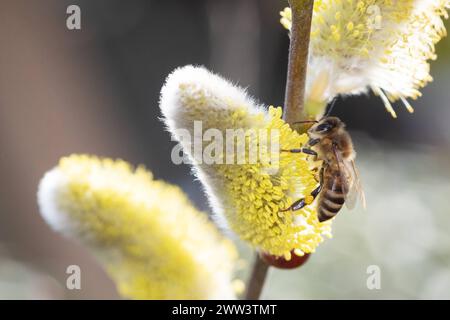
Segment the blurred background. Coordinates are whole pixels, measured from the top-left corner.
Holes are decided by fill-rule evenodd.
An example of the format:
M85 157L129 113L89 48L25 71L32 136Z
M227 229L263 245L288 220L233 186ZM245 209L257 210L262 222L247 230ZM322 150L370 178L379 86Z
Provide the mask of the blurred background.
M286 32L279 24L279 11L286 5L285 1L263 0L196 0L184 1L128 0L42 1L1 0L0 8L0 298L45 299L49 298L92 299L118 298L114 285L88 252L80 246L51 231L39 215L36 200L37 184L44 173L55 165L60 157L74 153L92 153L97 155L124 159L134 164L144 163L158 178L180 185L200 209L210 211L198 182L193 180L188 165L175 166L169 158L173 144L159 119L158 96L164 79L174 68L188 64L204 65L243 86L262 103L281 105L283 100L289 39ZM385 110L380 99L372 96L353 97L338 101L333 113L345 121L355 140L358 160L368 204L368 211L343 212L333 225L334 239L325 241L304 267L294 271L271 270L262 298L281 299L337 299L450 298L450 89L450 42L444 38L438 45L438 60L432 63L432 74L435 80L423 90L423 97L412 103L416 111L412 116L397 104L398 119L394 120ZM67 290L65 286L67 265L78 264L82 271L82 290ZM71 3L81 7L81 30L68 30L66 9ZM381 269L381 290L369 290L366 285L367 267L375 264ZM240 243L242 257L251 265L252 251ZM248 275L248 269L243 269L240 276Z

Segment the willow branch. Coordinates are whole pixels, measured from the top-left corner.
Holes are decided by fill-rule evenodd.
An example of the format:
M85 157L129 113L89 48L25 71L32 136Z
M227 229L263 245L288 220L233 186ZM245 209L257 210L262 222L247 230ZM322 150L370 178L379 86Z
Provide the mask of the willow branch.
M286 89L283 119L292 126L296 122L304 120L307 118L304 111L305 93L306 77L311 25L314 0L289 0L290 5L292 12L292 25L290 35L290 42L288 66Z
M269 265L261 259L259 254L257 253L248 285L248 288L246 294L245 299L250 300L259 300L264 284L269 267Z
M292 11L292 24L290 38L289 58L285 99L283 118L286 122L292 126L297 122L306 119L304 108L306 76L312 16L314 0L288 0ZM257 254L253 267L248 286L245 298L253 300L259 299L262 291L269 267L269 265L260 258L259 254Z

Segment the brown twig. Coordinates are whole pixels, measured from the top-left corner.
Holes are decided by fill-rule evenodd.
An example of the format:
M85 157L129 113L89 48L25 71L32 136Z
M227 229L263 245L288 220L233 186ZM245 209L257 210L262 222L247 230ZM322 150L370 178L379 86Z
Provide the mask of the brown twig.
M294 127L294 123L300 121L305 120L307 116L304 111L306 76L312 15L314 0L289 0L290 5L292 12L292 24L290 36L290 42L288 66L286 89L284 109L283 119L289 124Z
M300 121L305 120L307 116L304 111L306 76L308 57L311 24L314 0L289 0L290 5L292 12L292 24L290 38L289 58L285 101L283 119L289 124L294 127L294 123ZM249 282L245 298L255 300L260 297L269 267L267 263L262 260L258 254L255 260Z
M268 269L269 269L269 265L262 260L258 254L257 255L253 267L245 298L245 299L250 300L255 300L259 299L263 288Z

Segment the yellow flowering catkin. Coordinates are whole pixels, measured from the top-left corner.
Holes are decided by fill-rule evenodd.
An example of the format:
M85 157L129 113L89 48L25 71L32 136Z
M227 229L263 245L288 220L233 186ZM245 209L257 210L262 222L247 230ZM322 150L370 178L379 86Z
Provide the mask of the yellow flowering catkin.
M330 222L318 223L315 203L297 211L282 211L290 206L292 202L308 195L317 185L317 181L304 154L295 154L276 150L274 155L270 147L263 147L276 141L270 141L272 131L277 133L279 148L284 149L298 148L307 142L307 134L300 135L291 129L281 118L281 109L272 107L268 110L256 105L254 101L246 95L245 91L201 67L186 66L175 70L167 79L162 91L160 105L166 123L174 138L178 140L194 164L196 174L204 186L214 211L240 238L262 251L289 259L292 249L299 255L312 252L323 239L323 234L330 235ZM182 137L182 130L186 130L194 136L195 121L200 121L206 136L207 129L212 129L226 137L226 131L232 129L245 131L245 150L246 158L244 163L206 163L197 158L191 147L196 143L191 143ZM258 145L262 151L262 155L257 162L249 162L249 150L252 145ZM223 148L223 159L227 158L231 150ZM205 149L212 142L204 140L200 144ZM267 135L252 135L255 130L267 133ZM267 144L261 138L265 136L269 140ZM266 159L275 159L272 163Z
M137 299L225 299L234 297L231 281L233 266L237 257L236 251L232 243L222 237L204 213L197 211L179 188L161 181L153 180L152 174L140 166L135 170L124 161L99 158L85 155L74 155L61 159L58 166L44 176L39 186L38 201L42 216L51 227L69 237L80 241L92 251L106 269L117 285L119 292L125 297Z
M308 71L307 95L309 100L318 101L328 101L338 94L358 94L371 87L376 94L381 96L388 111L395 117L396 115L390 103L401 99L410 112L414 111L405 98L417 99L421 94L418 90L432 80L428 60L436 58L435 44L447 33L441 17L448 18L447 10L450 6L450 0L316 0L314 4L310 49L311 56ZM291 29L291 10L287 7L281 14L281 22L285 28Z

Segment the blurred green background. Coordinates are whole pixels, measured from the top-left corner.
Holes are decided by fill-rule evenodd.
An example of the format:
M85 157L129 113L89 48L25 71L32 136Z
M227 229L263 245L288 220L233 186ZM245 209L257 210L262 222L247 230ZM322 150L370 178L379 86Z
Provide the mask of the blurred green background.
M2 0L0 7L0 298L50 299L55 298L118 298L114 285L85 249L53 232L40 217L36 203L37 185L44 172L53 167L61 156L73 153L91 153L145 164L158 178L180 185L200 209L210 212L199 182L193 180L188 165L175 166L170 159L170 151L174 145L159 119L158 96L165 77L176 67L188 64L204 65L247 88L250 93L266 104L281 105L283 100L289 38L279 23L278 12L286 5L285 1L263 0L201 0L182 1L130 0L38 1ZM416 110L412 116L399 104L395 104L399 117L395 120L384 110L381 100L371 95L338 100L334 113L345 121L355 140L359 166L368 201L368 211L343 211L333 225L334 238L322 244L304 267L293 271L271 270L262 298L279 299L394 299L450 298L450 107L450 42L445 38L438 46L439 59L432 63L432 74L435 80L423 90L423 97L412 103ZM71 31L66 28L66 7L71 4L79 4L82 14L82 30ZM78 264L82 271L82 290L65 289L67 265ZM367 267L378 265L381 272L381 290L367 289ZM250 249L237 240L246 266L238 275L246 277L253 257Z

